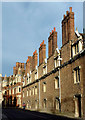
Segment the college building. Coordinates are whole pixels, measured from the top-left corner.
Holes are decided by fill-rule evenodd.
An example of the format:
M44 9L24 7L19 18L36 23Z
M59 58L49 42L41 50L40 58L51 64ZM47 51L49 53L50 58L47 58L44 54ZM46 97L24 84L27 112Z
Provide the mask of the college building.
M7 106L8 105L19 106L17 107L23 108L23 105L26 105L25 109L32 110L40 111L43 112L47 112L57 114L62 114L74 117L79 117L84 118L85 116L85 62L85 34L81 33L80 34L76 28L76 32L75 30L74 19L74 13L72 10L72 6L71 8L70 6L69 11L66 11L66 15L63 16L62 25L62 46L60 50L58 49L57 40L57 32L55 26L51 33L50 34L48 38L48 58L46 58L46 45L43 40L40 45L39 50L39 66L38 63L38 54L37 50L35 50L32 56L28 56L26 63L16 63L16 67L13 68L13 75L9 77L6 77L2 78L3 82L2 83L3 103L3 105Z

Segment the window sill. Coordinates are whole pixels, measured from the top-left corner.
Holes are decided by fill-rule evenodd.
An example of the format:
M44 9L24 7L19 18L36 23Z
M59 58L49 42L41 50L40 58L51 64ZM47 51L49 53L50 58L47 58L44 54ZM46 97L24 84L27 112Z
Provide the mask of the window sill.
M59 88L55 88L55 90L59 90Z
M73 84L77 85L75 84L80 84L80 82L77 82Z

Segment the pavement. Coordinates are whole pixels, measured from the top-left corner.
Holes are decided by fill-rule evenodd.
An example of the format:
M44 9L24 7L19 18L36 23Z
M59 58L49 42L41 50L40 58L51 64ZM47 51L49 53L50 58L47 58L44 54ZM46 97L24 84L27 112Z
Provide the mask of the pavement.
M80 119L70 118L65 116L55 115L44 113L42 113L34 111L25 110L21 109L9 108L6 108L2 109L2 119L0 120L18 120L16 119L21 120L82 120Z

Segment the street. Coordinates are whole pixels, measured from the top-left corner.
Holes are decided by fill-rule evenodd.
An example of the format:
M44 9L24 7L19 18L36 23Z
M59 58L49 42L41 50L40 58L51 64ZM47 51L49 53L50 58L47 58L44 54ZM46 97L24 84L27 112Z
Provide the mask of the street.
M5 108L7 109L2 109L2 113L7 117L2 117L2 120L14 120L18 119L23 120L28 120L26 119L31 120L36 120L34 119L39 120L78 120L80 119L75 119L61 116L57 115L58 116L54 115L48 114L32 111L19 109L11 108Z

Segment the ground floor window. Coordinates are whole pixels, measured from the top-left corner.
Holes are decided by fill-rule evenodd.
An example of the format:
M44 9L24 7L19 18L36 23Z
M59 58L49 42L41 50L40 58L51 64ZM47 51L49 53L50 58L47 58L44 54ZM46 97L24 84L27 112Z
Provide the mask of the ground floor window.
M39 108L38 107L38 102L39 101L35 100L35 109Z
M59 99L56 99L55 102L55 109L58 110L59 110Z
M74 98L75 106L75 117L81 117L81 96L80 95L76 95L74 96L75 100Z
M44 99L43 103L43 107L46 108L47 104L47 99Z

